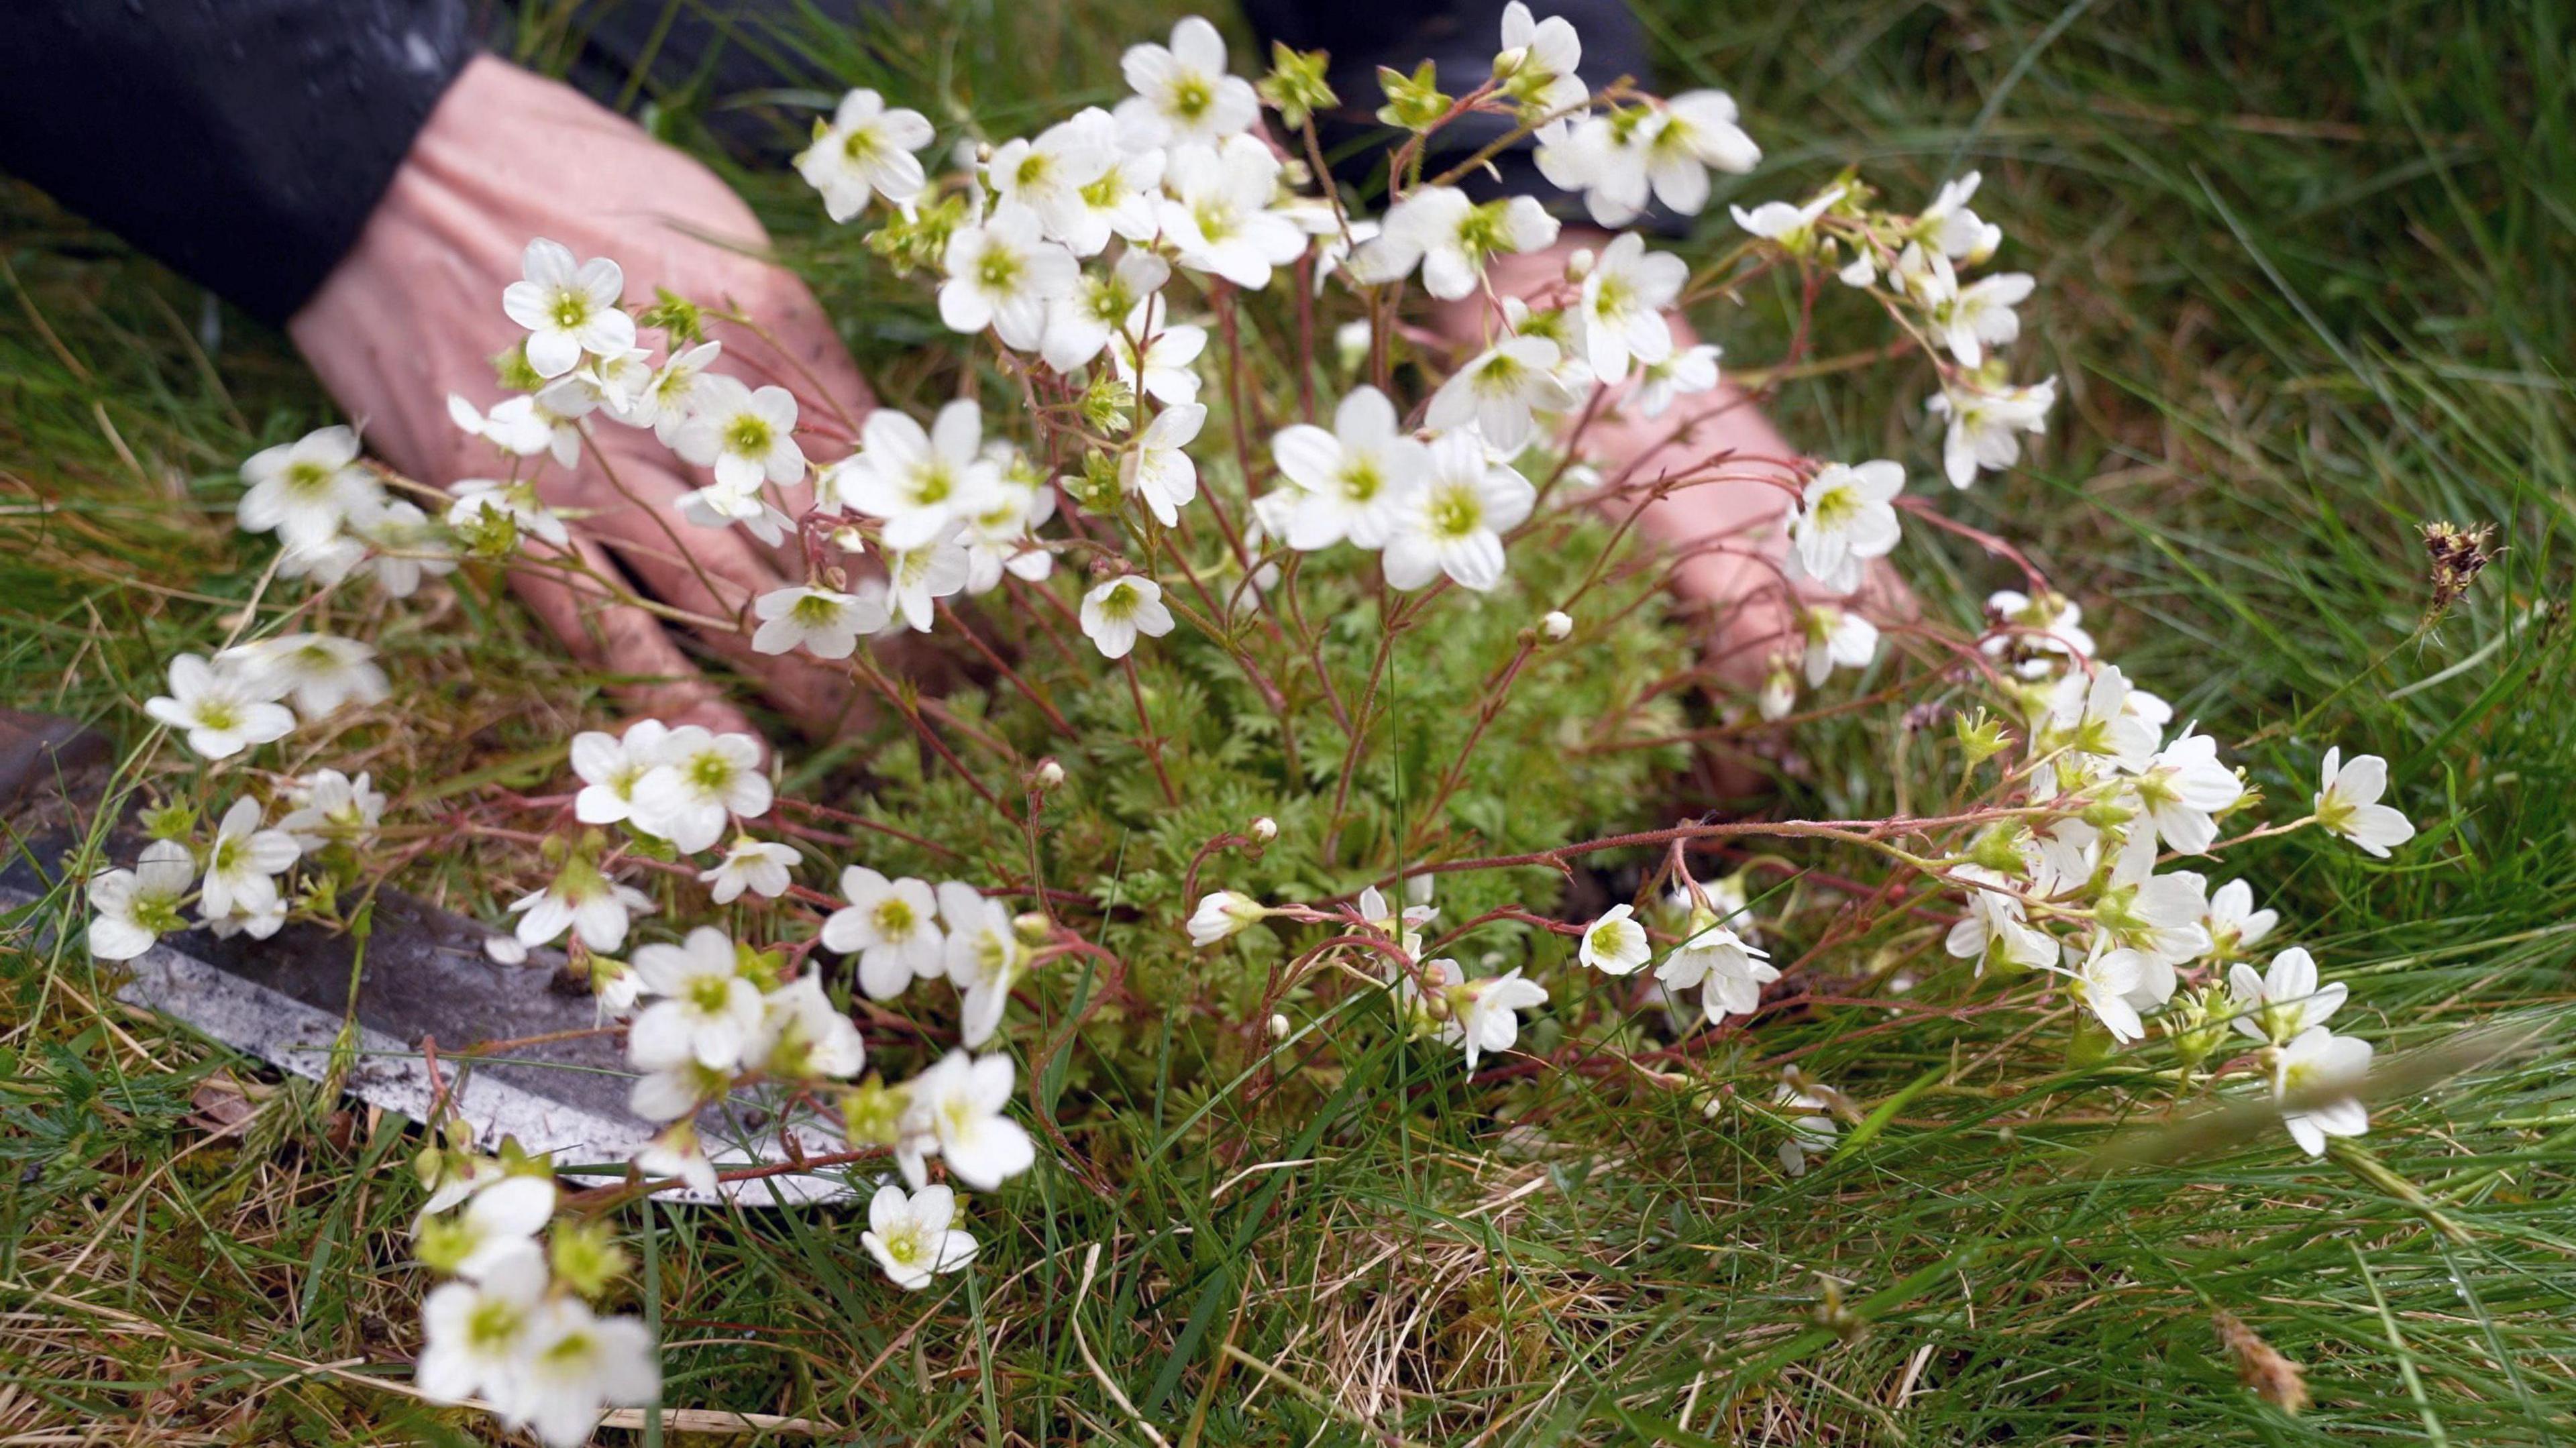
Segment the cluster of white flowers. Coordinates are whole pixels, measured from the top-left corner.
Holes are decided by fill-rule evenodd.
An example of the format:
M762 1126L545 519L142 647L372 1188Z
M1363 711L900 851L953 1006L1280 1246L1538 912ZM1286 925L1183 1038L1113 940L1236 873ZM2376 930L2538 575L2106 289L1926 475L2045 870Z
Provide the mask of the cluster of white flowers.
M512 1430L524 1429L554 1448L587 1442L606 1407L650 1405L658 1394L659 1372L654 1342L642 1319L629 1315L602 1316L590 1305L623 1270L624 1252L597 1226L554 1221L558 1196L544 1160L503 1164L460 1154L413 1230L421 1260L451 1279L430 1291L423 1304L424 1341L414 1379L422 1392L436 1402L487 1402Z
M317 430L294 442L265 449L244 462L240 471L247 488L236 510L239 527L252 533L274 532L283 547L277 568L281 577L307 578L320 585L336 584L362 568L385 594L402 599L414 595L424 578L446 575L455 569L454 551L444 532L414 503L390 495L376 473L359 461L360 437L352 427L334 425Z

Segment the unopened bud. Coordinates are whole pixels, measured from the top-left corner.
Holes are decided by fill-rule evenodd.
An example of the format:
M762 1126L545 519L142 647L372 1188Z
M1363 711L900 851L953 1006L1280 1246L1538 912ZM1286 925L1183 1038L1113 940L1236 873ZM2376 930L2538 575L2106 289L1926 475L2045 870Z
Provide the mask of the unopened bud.
M1246 831L1254 841L1266 844L1276 839L1279 830L1275 820L1267 816L1260 816L1252 820Z
M845 524L833 530L828 536L830 542L844 552L856 556L866 552L866 540L863 531L854 524Z
M1494 57L1492 75L1498 81L1506 81L1516 74L1527 61L1527 47L1515 46L1500 52Z
M1031 783L1040 790L1050 790L1060 787L1066 779L1065 770L1055 758L1049 757L1041 760L1031 773Z
M1563 611L1551 610L1543 616L1539 626L1543 635L1549 642L1560 642L1570 636L1573 628L1573 619Z
M1270 1018L1268 1024L1269 1033L1274 1040L1285 1041L1291 1032L1292 1028L1289 1018L1283 1013L1274 1013Z
M1593 250L1589 248L1579 248L1568 257L1565 268L1566 280L1580 282L1590 273L1597 259Z
M1015 915L1012 922L1015 935L1024 946L1035 947L1045 943L1053 936L1053 924L1044 913L1032 911Z

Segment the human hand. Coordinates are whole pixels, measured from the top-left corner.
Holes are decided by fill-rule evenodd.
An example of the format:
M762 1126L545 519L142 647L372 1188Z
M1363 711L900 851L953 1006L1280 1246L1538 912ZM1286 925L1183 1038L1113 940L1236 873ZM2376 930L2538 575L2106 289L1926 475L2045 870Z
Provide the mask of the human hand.
M720 369L755 387L775 383L797 395L801 444L818 461L840 450L873 399L814 298L793 274L759 259L769 240L751 211L710 170L566 86L485 56L468 64L433 113L351 251L288 326L295 341L374 451L400 472L434 485L496 473L507 461L449 420L449 392L487 408L498 397L491 361L525 335L500 307L529 239L550 237L580 257L613 256L624 269L627 300L650 299L655 288L760 319L766 337L717 321L708 330L724 344ZM546 468L537 487L548 506L587 513L574 524L575 546L590 567L612 577L622 568L642 592L676 609L731 619L755 596L803 578L799 562L735 529L701 529L677 517L676 500L701 482L646 429L598 426L578 469ZM626 678L629 706L672 722L748 727L655 617L550 569L520 567L511 576L520 596L585 663ZM828 730L848 706L846 681L800 657L753 654L739 633L709 631L703 645L743 668L779 708L808 730Z

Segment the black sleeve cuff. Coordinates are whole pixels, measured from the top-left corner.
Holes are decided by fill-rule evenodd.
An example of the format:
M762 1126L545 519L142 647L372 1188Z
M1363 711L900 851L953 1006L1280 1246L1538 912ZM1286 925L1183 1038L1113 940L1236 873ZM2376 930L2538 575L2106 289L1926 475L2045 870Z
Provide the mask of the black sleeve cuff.
M305 302L353 244L435 104L478 47L465 0L161 0L129 5L113 0L31 0L4 28L21 63L0 90L0 166L266 321L280 324Z

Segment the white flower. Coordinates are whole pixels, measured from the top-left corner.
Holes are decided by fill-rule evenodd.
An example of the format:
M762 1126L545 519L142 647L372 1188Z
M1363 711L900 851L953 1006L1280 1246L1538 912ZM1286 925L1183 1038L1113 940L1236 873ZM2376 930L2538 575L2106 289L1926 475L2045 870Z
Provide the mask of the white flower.
M1614 976L1624 976L1632 973L1651 959L1651 943L1643 926L1635 920L1633 906L1623 903L1613 907L1584 930L1578 952L1581 964Z
M1700 344L1644 366L1631 400L1640 414L1648 418L1661 417L1676 397L1713 391L1719 380L1718 358L1721 350L1712 344Z
M2279 921L2277 912L2270 909L2254 910L2251 887L2242 879L2227 881L2212 891L2202 923L2212 942L2211 951L2214 958L2225 959L2251 947L2266 937Z
M993 151L984 172L998 206L1023 206L1036 217L1047 237L1071 246L1078 236L1088 240L1096 231L1097 241L1085 254L1094 254L1106 245L1107 226L1095 223L1080 193L1106 173L1118 154L1115 125L1106 114L1095 109L1082 114L1100 118L1095 123L1079 116L1048 128L1035 139L1008 139Z
M549 394L562 395L565 388L577 388L587 395L589 405L580 410L597 409L630 426L646 426L653 420L649 415L639 423L634 415L643 404L657 377L649 348L638 346L618 355L593 357L545 390Z
M2117 665L2104 665L2089 678L2079 672L2067 675L2052 688L2049 727L2065 737L2066 747L2076 753L2108 758L2128 772L2146 769L2156 753L2156 731L2125 708L2133 689Z
M1484 1053L1508 1050L1517 1042L1518 1012L1533 1008L1548 1000L1545 988L1523 977L1518 967L1501 976L1468 980L1456 961L1443 958L1421 963L1422 980L1435 988L1447 1013L1434 1022L1412 970L1398 971L1399 1010L1413 1022L1417 1033L1427 1030L1440 1042L1462 1047L1467 1068L1472 1071Z
M711 898L715 904L729 904L747 890L763 898L777 898L785 893L791 885L791 870L800 858L794 848L779 842L765 842L739 835L715 868L699 872L700 881L709 885Z
M289 833L304 852L318 851L332 842L360 845L375 834L387 802L384 794L371 788L371 775L363 771L353 780L337 769L324 768L294 780L288 788L288 798L296 806L279 821L279 828Z
M439 1403L461 1403L481 1397L499 1407L515 1403L548 1278L543 1255L533 1243L522 1238L475 1281L454 1280L434 1288L422 1302L424 1343L415 1370L415 1385L426 1398Z
M1930 326L1961 366L1973 369L1982 366L1988 348L2008 345L2019 336L2019 319L2012 309L2032 293L2036 281L2026 273L2001 273L1961 287L1949 258L1937 251L1928 254L1910 243L1898 258L1894 274L1902 289L1922 306Z
M1210 893L1203 897L1185 925L1194 947L1203 949L1229 938L1265 918L1269 912L1250 896L1231 890Z
M1479 205L1455 187L1426 185L1394 204L1384 216L1379 236L1355 250L1348 263L1352 278L1367 286L1396 281L1420 266L1426 291L1436 298L1457 301L1476 290L1492 255L1537 251L1555 242L1560 224L1531 196L1516 196Z
M1535 503L1535 489L1514 469L1488 460L1483 439L1471 429L1444 434L1429 445L1429 475L1420 487L1408 490L1381 561L1387 583L1399 589L1418 589L1443 572L1461 587L1480 592L1490 591L1504 576L1505 558L1501 534L1524 522Z
M1771 1099L1774 1106L1805 1113L1790 1120L1790 1136L1781 1143L1777 1153L1784 1169L1791 1177L1803 1176L1811 1160L1831 1153L1838 1135L1839 1124L1831 1114L1829 1101L1786 1076L1775 1088Z
M2299 1035L2277 1054L2274 1066L2274 1099L2283 1105L2283 1123L2300 1147L2313 1158L2324 1155L2327 1137L2359 1137L2368 1131L2368 1107L2354 1094L2335 1094L2355 1092L2367 1076L2374 1050L2368 1041L2335 1035L2323 1026L2313 1026ZM2294 1095L2302 1102L2295 1108L2288 1104Z
M1730 206L1730 213L1739 228L1751 234L1776 242L1792 255L1803 256L1814 252L1817 241L1814 223L1845 194L1846 188L1839 184L1830 186L1802 205L1779 201L1763 202L1749 211L1740 206Z
M243 462L240 475L249 486L237 506L237 524L249 532L276 531L289 546L315 547L329 541L345 521L362 512L381 495L381 489L365 469L357 465L359 438L348 426L329 426L310 433L295 442L266 448Z
M695 408L709 367L721 356L721 342L708 341L673 353L652 376L620 419L636 427L651 427L664 446L671 445Z
M1654 974L1667 991L1677 994L1701 986L1703 1012L1712 1023L1729 1014L1751 1014L1759 1008L1761 987L1780 978L1778 970L1769 964L1766 952L1748 943L1724 924L1709 924L1676 947Z
M1234 134L1215 146L1185 146L1171 153L1164 178L1169 197L1161 206L1161 228L1184 268L1217 275L1249 291L1267 288L1273 268L1294 262L1306 251L1307 236L1291 217L1270 209L1278 184L1280 161L1258 137Z
M269 696L288 698L306 722L316 721L348 703L374 704L390 694L388 679L375 661L375 647L354 639L311 633L295 633L272 637L225 651L213 661L219 670L234 662Z
M1786 560L1791 577L1807 577L1834 593L1849 594L1860 588L1865 562L1890 553L1902 535L1893 500L1904 490L1904 468L1894 461L1877 460L1856 465L1826 463L1805 485L1789 525L1792 548Z
M660 747L661 760L634 788L631 817L636 827L668 840L685 854L710 848L723 833L728 816L749 820L767 813L772 801L772 785L760 768L761 745L755 737L740 733L716 734L694 724L670 731Z
M1177 523L1179 508L1195 499L1197 492L1197 468L1184 449L1196 439L1206 420L1207 408L1191 402L1166 408L1145 427L1132 449L1121 458L1120 473L1123 490L1140 495L1158 521L1168 527Z
M1514 456L1528 445L1535 431L1535 412L1559 412L1573 405L1573 394L1556 374L1562 357L1555 342L1540 336L1508 337L1461 367L1433 395L1425 419L1429 427L1445 432L1473 425L1498 452Z
M657 999L636 1017L628 1038L628 1059L642 1070L661 1070L690 1062L718 1072L736 1069L762 1020L763 998L754 983L740 974L736 943L721 930L703 925L691 931L683 945L648 944L635 951L631 965Z
M2034 385L1990 387L1944 381L1943 391L1928 401L1929 411L1948 420L1944 446L1944 474L1957 489L1971 486L1979 470L2000 471L2015 465L2021 456L2020 434L2043 435L2046 431L2046 416L2055 404L2055 377Z
M682 1122L695 1116L706 1104L722 1099L732 1088L736 1075L734 1068L710 1068L692 1056L684 1056L641 1071L632 1084L628 1102L631 1113L647 1121ZM635 1161L649 1175L685 1175L694 1168L685 1160L657 1167L646 1163L646 1153L639 1153Z
M2068 977L2071 992L2121 1044L2142 1039L2146 1030L2133 998L2140 990L2149 959L2136 950L2116 945L2109 931L2093 934L2089 947L2079 958L2071 941L2065 947L2066 958L2077 962L2074 968L2052 967Z
M850 865L841 876L841 892L849 903L826 919L819 934L823 947L844 954L857 953L859 985L871 999L888 1000L900 995L915 979L930 979L945 973L944 938L935 918L937 907L931 887L917 877L891 880L873 869Z
M1944 183L1934 199L1918 215L1911 233L1951 258L1977 262L1992 254L2002 240L2001 228L1984 221L1965 204L1974 196L1982 180L1980 173L1973 171Z
M1821 686L1835 667L1865 668L1874 660L1880 633L1874 624L1858 612L1828 603L1817 603L1800 609L1801 631L1804 639L1803 672L1809 686Z
M704 374L694 385L691 416L676 431L670 445L685 461L712 468L717 485L741 494L755 492L764 482L784 486L801 480L808 466L794 435L799 406L789 390L773 385L752 389L735 379L719 374Z
M1204 351L1208 337L1203 327L1187 324L1163 324L1160 298L1150 298L1131 313L1124 330L1107 337L1107 347L1116 375L1138 391L1172 408L1196 403L1201 380L1192 366ZM1129 337L1140 335L1145 338L1141 357Z
M702 1141L692 1121L676 1120L635 1155L634 1164L647 1179L676 1177L689 1187L701 1192L714 1192L718 1181L713 1165L705 1153Z
M2320 827L2345 838L2375 857L2387 858L2393 848L2412 838L2416 829L2398 809L2377 803L2387 788L2387 768L2384 759L2375 755L2360 755L2345 763L2337 746L2329 749L2322 764L2320 789L2314 797L2314 815Z
M541 1176L503 1175L474 1191L460 1214L434 1221L425 1210L415 1225L415 1236L438 1238L444 1259L456 1276L485 1281L513 1270L520 1252L533 1246L533 1238L552 1217L557 1195L551 1178Z
M451 529L470 534L488 526L493 518L504 519L516 534L536 538L560 550L569 546L569 532L563 520L539 500L531 483L525 479L506 483L484 479L463 479L450 486L455 498L444 518Z
M1160 312L1146 313L1142 307L1169 281L1170 265L1152 251L1131 247L1106 273L1084 273L1075 287L1051 309L1040 349L1042 359L1057 372L1067 373L1092 361L1123 330L1152 331L1146 320L1160 321ZM1164 401L1194 401L1197 379L1190 377L1189 395ZM1203 332L1189 354L1192 358L1204 344Z
M153 840L143 848L134 868L105 870L91 877L87 890L94 915L87 929L87 945L94 958L119 962L132 959L149 950L161 935L186 928L179 909L196 877L195 862L186 847L172 840Z
M884 407L870 414L863 427L861 452L836 470L835 495L845 507L884 519L883 544L888 549L914 549L946 534L952 524L971 518L1000 501L1000 468L982 456L982 418L977 401L959 398L942 407L929 430L896 408Z
M1158 637L1171 633L1175 620L1162 599L1160 584L1140 574L1124 574L1093 587L1081 600L1079 617L1083 630L1106 659L1124 659L1132 650L1139 635Z
M788 653L800 647L820 658L834 660L851 657L860 636L879 632L891 619L880 588L872 598L808 585L780 589L760 596L754 603L755 615L762 620L751 641L756 652L775 655Z
M446 404L452 422L468 435L483 439L503 451L519 457L531 457L551 450L554 442L552 421L538 414L533 396L514 396L496 404L488 415L479 411L459 394L449 393Z
M1648 205L1652 182L1649 171L1651 145L1664 122L1664 114L1652 106L1623 107L1610 114L1590 116L1558 129L1552 138L1542 136L1532 158L1544 177L1561 190L1582 194L1592 218L1603 227L1621 228L1637 218Z
M1646 171L1656 197L1677 212L1694 215L1706 205L1710 189L1708 170L1747 174L1760 162L1761 150L1738 125L1738 109L1728 94L1712 90L1696 90L1673 97L1663 108L1660 124L1653 127L1646 141Z
M2347 999L2347 987L2338 981L2321 985L2313 958L2304 947L2291 947L2276 954L2265 972L2259 977L2249 964L2240 962L2232 967L2228 975L2235 1030L2253 1039L2282 1045L2329 1020Z
M969 519L959 538L969 558L968 592L983 593L999 585L1003 572L1032 582L1052 575L1054 554L1036 543L1032 531L1053 515L1057 497L1052 489L1041 491L1036 481L1019 476L1019 468L1006 467L993 505Z
M1079 188L1079 208L1059 238L1081 258L1099 255L1113 236L1138 244L1153 241L1160 230L1160 189L1167 163L1166 153L1158 148L1125 148L1118 136L1119 127L1109 114L1094 107L1080 111L1065 124L1105 136L1114 158L1096 178Z
M947 974L962 995L960 1037L968 1047L979 1047L989 1039L998 1026L1025 957L1008 908L1001 900L987 897L963 882L947 881L935 892L946 929L944 948Z
M209 760L228 758L251 746L279 739L295 728L295 717L260 680L247 677L239 669L213 666L196 654L180 654L170 662L168 677L171 694L146 701L146 714L166 726L185 731L189 748Z
M825 994L819 976L810 971L765 997L760 1025L745 1050L744 1060L772 1077L786 1080L843 1079L854 1076L865 1066L865 1046L857 1027Z
M918 1122L954 1175L973 1189L989 1191L1029 1168L1034 1162L1034 1146L1025 1130L1002 1114L1013 1093L1014 1069L1011 1059L998 1054L976 1058L954 1049L908 1086L910 1102L907 1114Z
M1992 956L2029 969L2051 966L2060 954L2055 938L2027 924L2023 901L2001 874L1971 864L1951 871L1953 878L1969 885L1966 894L1968 910L1946 935L1943 947L1951 957L1973 960L1980 975Z
M884 558L888 574L888 602L893 614L917 632L930 632L935 614L935 600L957 595L971 579L971 560L965 547L944 538L918 548L889 550Z
M509 1397L494 1400L506 1425L531 1429L549 1448L573 1448L590 1440L605 1405L636 1406L652 1404L659 1392L658 1360L652 1336L641 1320L630 1316L600 1317L578 1299L556 1295L538 1306L525 1336L521 1367Z
M909 1194L901 1187L890 1183L879 1188L869 1206L869 1229L860 1238L895 1285L910 1292L928 1286L936 1275L956 1272L969 1264L978 1250L974 1236L951 1225L955 1218L954 1190L944 1185L929 1185Z
M1509 0L1501 15L1500 38L1503 49L1495 61L1495 79L1502 82L1502 93L1513 100L1523 124L1540 122L1535 134L1542 142L1560 138L1570 124L1569 114L1589 99L1589 89L1578 73L1583 49L1579 35L1570 21L1558 14L1536 20L1524 0Z
M1641 235L1626 231L1606 246L1584 277L1577 316L1581 330L1583 355L1598 380L1606 386L1626 379L1632 361L1650 365L1670 356L1674 341L1663 311L1674 304L1688 276L1688 265L1671 253L1647 253Z
M1294 488L1294 506L1289 510L1286 542L1300 551L1314 551L1344 539L1369 550L1385 546L1406 493L1430 467L1429 449L1402 430L1394 405L1374 387L1363 386L1348 394L1336 408L1332 432L1310 424L1294 424L1277 433L1271 447L1281 473Z
M555 378L573 369L585 351L604 356L622 355L635 345L634 320L621 309L624 276L616 261L599 257L577 263L572 253L559 243L541 238L529 241L523 254L523 280L511 283L503 293L503 308L512 321L530 330L526 343L527 361L540 377Z
M349 536L367 546L371 553L365 561L379 588L390 598L407 598L416 593L424 577L451 574L457 566L444 534L431 524L420 508L405 499L382 499L348 519Z
M570 743L570 763L585 787L575 796L575 817L584 824L609 824L631 817L635 787L659 763L670 732L660 721L641 718L628 726L621 739L596 730L577 733Z
M873 193L897 204L912 201L924 189L926 176L915 153L931 143L935 132L924 116L909 109L887 109L876 91L856 88L844 95L828 125L817 120L810 146L795 157L796 170L825 199L827 214L836 222L846 222L863 210Z
M981 226L960 228L950 239L943 259L947 278L937 290L941 319L953 331L974 335L990 326L1005 347L1018 351L1034 350L1041 344L1050 307L1073 293L1080 276L1080 263L1066 247L1045 239L1036 216L1022 207L1006 206L992 212Z
M2214 814L2235 804L2243 795L2243 785L2234 772L2217 762L2215 739L2187 730L2183 735L2154 755L2132 783L2144 820L2172 849L2193 854L2205 853L2218 834Z
M589 859L577 852L568 857L546 889L525 895L508 908L520 917L513 934L521 945L532 948L554 943L570 927L593 952L611 952L623 945L633 914L651 912L652 899L636 889L607 879Z
M1980 644L1981 651L1992 659L2021 654L2014 671L2024 678L2040 678L2054 672L2059 660L2091 658L2095 642L2081 626L2081 605L2050 593L2034 598L2014 590L2002 590L1990 595L1985 608L1995 630Z
M1115 115L1133 147L1189 143L1211 144L1249 129L1258 118L1258 99L1250 82L1227 73L1227 54L1221 35L1209 21L1192 15L1175 24L1168 47L1144 42L1130 47L1121 58L1122 73L1136 95L1119 103Z

